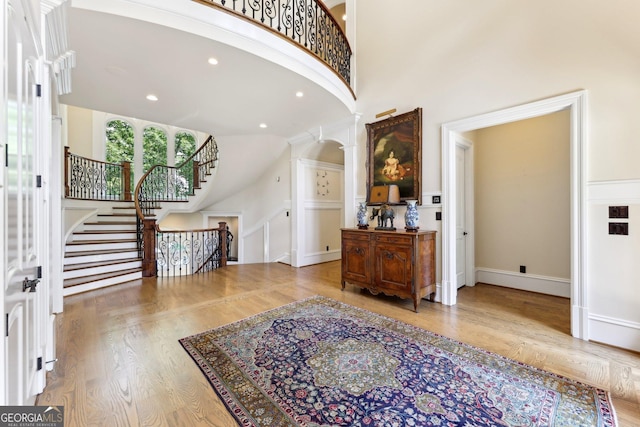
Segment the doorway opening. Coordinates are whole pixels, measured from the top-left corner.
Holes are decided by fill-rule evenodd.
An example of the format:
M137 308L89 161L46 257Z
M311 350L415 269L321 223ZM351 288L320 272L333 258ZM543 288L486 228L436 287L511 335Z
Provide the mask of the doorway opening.
M573 336L582 339L588 339L587 322L588 318L586 270L586 150L586 90L568 94L444 124L442 128L443 201L442 248L442 283L440 299L444 305L452 305L456 304L458 271L456 267L457 205L457 186L463 184L458 182L456 152L457 143L462 133L484 128L537 117L568 109L570 117L570 149L571 237L571 275L570 279L571 297L571 328Z

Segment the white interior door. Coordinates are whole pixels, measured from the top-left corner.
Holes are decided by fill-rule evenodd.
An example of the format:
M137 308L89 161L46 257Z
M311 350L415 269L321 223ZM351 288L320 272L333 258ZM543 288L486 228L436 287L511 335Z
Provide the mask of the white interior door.
M465 148L458 145L456 148L456 287L459 288L466 285L467 281L466 272L467 258L466 260L467 246L466 248L467 240L466 222L465 171L465 167L466 163L465 158L466 152Z
M26 405L34 403L36 395L42 390L45 374L43 367L46 335L44 325L46 321L47 303L35 285L42 271L38 267L41 256L38 238L48 232L42 223L41 206L41 196L36 189L36 153L42 138L39 125L42 87L37 84L39 66L37 46L30 28L34 28L29 2L14 1L9 3L5 1L3 7L5 15L6 43L3 55L6 66L3 80L6 84L7 92L3 94L3 137L5 152L2 194L4 205L5 221L3 225L5 245L3 253L3 294L6 326L3 351L5 360L3 368L4 405Z

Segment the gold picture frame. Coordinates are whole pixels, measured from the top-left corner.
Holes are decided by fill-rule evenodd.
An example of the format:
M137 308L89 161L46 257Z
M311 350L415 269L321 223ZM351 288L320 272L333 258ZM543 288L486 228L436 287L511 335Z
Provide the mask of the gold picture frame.
M371 201L371 190L373 186L398 185L401 203L407 200L418 200L417 204L421 206L421 164L422 156L421 152L422 138L422 108L417 108L412 111L372 123L366 124L368 161L367 168L367 200Z

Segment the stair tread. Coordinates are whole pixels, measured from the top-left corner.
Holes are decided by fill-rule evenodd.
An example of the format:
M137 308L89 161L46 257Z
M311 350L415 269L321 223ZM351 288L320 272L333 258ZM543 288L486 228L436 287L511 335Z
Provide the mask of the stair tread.
M74 235L78 235L99 234L135 234L138 232L135 230L128 230L124 229L126 230L108 230L78 231L71 233Z
M131 214L97 214L98 217L137 217L137 214L135 213ZM155 216L155 214L147 214L146 217ZM160 208L156 208L154 209L158 209Z
M68 287L97 281L126 275L133 273L142 272L142 267L139 268L135 268L122 270L116 272L104 273L97 274L93 275L84 276L76 278L65 279L63 282L63 287Z
M85 222L84 225L136 225L135 221L128 222L122 221L96 221L94 222Z
M137 254L137 249L134 248L130 249L115 249L99 250L87 251L69 252L65 253L65 257L91 256L95 256L112 254L117 253L136 252Z
M83 240L67 242L66 244L67 246L72 245L76 246L77 245L89 245L94 244L117 243L124 243L137 242L137 239L133 238L134 239L122 239L100 240Z
M142 260L142 259L136 256L135 258L125 258L112 260L100 261L89 262L69 265L65 266L63 271L73 271L91 268L98 267L114 265L122 264L132 262L138 262Z

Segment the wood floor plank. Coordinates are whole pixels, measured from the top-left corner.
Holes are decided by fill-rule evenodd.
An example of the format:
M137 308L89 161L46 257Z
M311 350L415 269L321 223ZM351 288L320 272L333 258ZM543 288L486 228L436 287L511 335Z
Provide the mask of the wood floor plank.
M585 383L610 390L621 427L640 427L640 354L574 338L570 334L570 305L567 299L480 284L459 289L457 305L451 307L422 300L419 313L413 312L413 301L373 294L349 285L341 291L339 261L302 268L294 268L281 264L230 265L222 269L196 276L170 279L146 279L66 297L64 313L56 317L58 362L48 375L46 388L36 402L40 405L65 405L66 426L235 426L235 422L196 365L177 342L181 338L245 318L291 302L315 295L322 295L369 310Z

